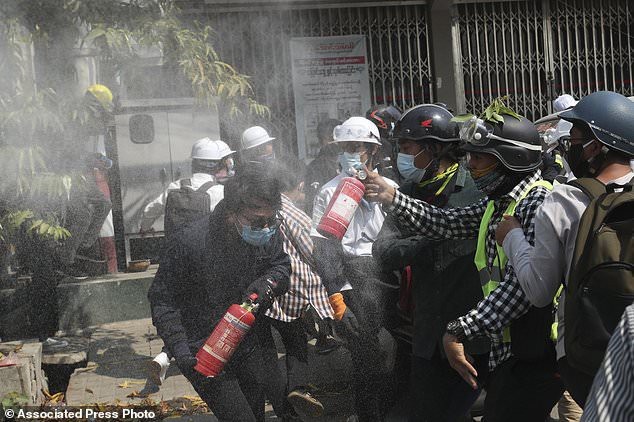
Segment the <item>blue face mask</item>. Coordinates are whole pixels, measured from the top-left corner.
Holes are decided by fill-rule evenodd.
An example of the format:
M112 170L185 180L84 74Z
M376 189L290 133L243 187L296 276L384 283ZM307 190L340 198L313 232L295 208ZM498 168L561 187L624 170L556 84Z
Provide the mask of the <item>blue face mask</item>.
M406 154L402 153L398 153L397 160L397 167L400 174L405 180L413 183L417 183L421 181L425 176L428 169L432 162L431 160L426 167L422 169L417 168L414 163L416 157L424 151L424 149L415 155Z
M342 171L348 174L354 173L349 169L356 169L361 168L360 153L352 153L344 152L339 154L338 158Z
M276 228L269 228L255 229L248 225L243 225L241 231L238 229L243 240L248 243L255 246L263 246L267 244L276 232ZM238 228L237 224L235 228Z

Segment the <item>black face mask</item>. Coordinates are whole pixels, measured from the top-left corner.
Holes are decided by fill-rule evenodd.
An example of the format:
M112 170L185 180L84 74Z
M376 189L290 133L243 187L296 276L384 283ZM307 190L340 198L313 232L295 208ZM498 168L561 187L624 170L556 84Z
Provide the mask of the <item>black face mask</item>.
M584 151L584 144L578 143L580 144L572 144L569 149L567 155L567 161L574 175L578 178L585 177L590 175L590 167L588 161L584 160L582 156Z

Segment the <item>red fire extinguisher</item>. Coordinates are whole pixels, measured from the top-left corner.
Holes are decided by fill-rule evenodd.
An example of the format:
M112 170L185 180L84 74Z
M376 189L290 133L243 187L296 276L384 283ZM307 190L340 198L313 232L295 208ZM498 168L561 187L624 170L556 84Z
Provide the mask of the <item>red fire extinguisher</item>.
M325 237L341 240L344 236L352 219L365 192L365 187L361 181L353 177L345 177L339 183L317 227L317 231Z
M197 363L193 368L206 377L214 377L219 375L254 323L255 319L253 312L257 306L254 302L258 296L254 293L249 296L249 299L240 305L234 304L229 307L223 317L216 326L211 334L196 355Z

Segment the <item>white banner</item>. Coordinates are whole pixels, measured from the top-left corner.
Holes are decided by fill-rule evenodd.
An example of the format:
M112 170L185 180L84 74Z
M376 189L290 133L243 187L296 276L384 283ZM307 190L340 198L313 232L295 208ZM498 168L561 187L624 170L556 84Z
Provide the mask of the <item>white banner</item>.
M320 146L317 136L317 126L320 121L334 118L342 121L352 116L364 116L366 111L371 106L365 36L361 35L301 38L293 38L290 42L298 147L298 151L300 159L313 158L318 154Z

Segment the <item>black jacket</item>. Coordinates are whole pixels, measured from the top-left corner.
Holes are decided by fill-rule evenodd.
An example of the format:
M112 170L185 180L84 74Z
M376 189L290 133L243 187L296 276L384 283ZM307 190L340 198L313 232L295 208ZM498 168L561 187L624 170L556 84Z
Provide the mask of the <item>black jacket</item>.
M183 345L187 345L191 354L195 354L224 314L229 306L243 301L247 287L258 278L270 278L278 282L274 292L275 296L283 294L288 290L291 269L289 256L283 251L281 236L278 231L265 247L260 248L243 242L235 226L227 227L224 202L220 202L210 216L196 222L173 237L166 246L157 273L148 293L153 321L159 335L175 357L182 356ZM255 337L249 333L243 341L236 354L250 350L255 344Z
M414 355L430 359L441 345L441 340L448 322L464 314L477 304L483 297L474 261L476 241L472 240L452 240L432 241L422 237L400 232L395 226L395 222L386 220L379 237L373 245L373 255L384 271L400 270L408 265L412 267L414 311L413 322L414 326L413 351ZM461 207L477 201L482 197L464 168L460 168L443 192L445 197L434 197L438 203L433 205L445 207ZM434 192L440 187L437 183L423 189L412 185L404 185L400 190L417 199L425 199L431 203ZM467 349L472 353L483 353L488 351L488 344L475 344L466 342Z

